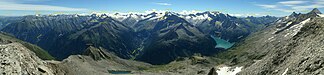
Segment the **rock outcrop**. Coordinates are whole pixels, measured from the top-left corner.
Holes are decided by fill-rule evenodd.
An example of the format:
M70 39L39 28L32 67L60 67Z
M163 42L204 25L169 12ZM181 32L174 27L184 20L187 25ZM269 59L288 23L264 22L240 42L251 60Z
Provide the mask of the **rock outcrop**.
M218 75L214 67L211 69L210 70L208 74L209 75Z
M0 74L5 75L45 75L53 75L55 74L54 71L49 68L48 69L47 63L42 60L36 56L34 52L31 51L19 43L10 43L8 44L1 44L0 47Z
M89 47L90 54L87 54L90 56L84 55L73 55L66 59L62 61L52 61L54 60L49 61L40 59L35 53L27 48L23 45L17 42L11 42L13 43L1 44L0 45L0 74L3 75L89 75L93 74L98 75L108 75L112 73L108 72L111 70L116 71L125 71L136 72L142 69L148 68L152 66L152 65L145 63L129 60L125 60L107 52L103 52L103 49L99 49L94 47Z
M91 46L87 48L83 54L84 55L89 56L95 60L108 59L110 58L103 48L101 48L99 49L92 46Z

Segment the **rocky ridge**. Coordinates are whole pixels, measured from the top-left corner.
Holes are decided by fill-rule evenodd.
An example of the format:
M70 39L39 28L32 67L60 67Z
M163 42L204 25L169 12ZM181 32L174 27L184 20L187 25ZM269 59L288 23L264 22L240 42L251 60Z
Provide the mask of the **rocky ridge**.
M323 61L322 57L323 53L323 29L324 24L323 22L324 18L319 16L321 13L317 10L319 9L315 9L309 13L303 14L298 14L294 13L290 16L284 17L279 20L273 25L272 25L267 28L248 37L243 41L235 47L226 52L222 53L216 57L220 58L224 58L227 60L225 64L233 66L244 66L241 72L237 73L240 75L318 75L323 74ZM221 57L225 55L227 57Z
M49 68L48 67L44 61L36 56L34 52L31 51L19 43L10 43L8 44L1 44L0 47L0 63L1 61L0 68L0 74L5 75L54 75L53 70Z

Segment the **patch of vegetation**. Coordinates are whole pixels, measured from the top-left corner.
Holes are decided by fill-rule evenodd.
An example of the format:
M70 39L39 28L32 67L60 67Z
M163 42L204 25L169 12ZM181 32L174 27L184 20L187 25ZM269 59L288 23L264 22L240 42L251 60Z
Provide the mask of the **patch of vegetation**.
M138 66L137 68L140 70L149 70L151 68L144 66Z
M100 22L97 20L92 20L89 22Z
M108 22L99 22L99 25L108 25Z
M42 59L45 60L55 60L55 58L48 53L48 52L41 48L35 45L25 42L21 40L17 39L13 36L12 35L1 32L0 31L0 35L1 39L8 40L14 42L16 42L20 43L30 50L34 52L36 55L37 56Z
M153 67L149 69L148 69L144 71L151 72L156 72L163 71L167 71L171 69L181 68L181 67L185 66L185 64L176 62L177 63L172 63L165 65L156 65Z
M128 60L135 60L137 56L138 56L143 49L143 47L140 47L136 49L131 52L132 55L130 59Z
M262 35L262 33L258 32L256 33L251 35L242 40L241 42L233 46L233 47L226 51L219 53L214 56L214 59L218 61L216 62L220 64L233 65L249 65L255 61L253 60L258 60L262 59L265 55L262 53L253 53L251 50L255 49L252 47L254 46L256 41L260 40L261 38L255 35Z
M27 48L35 53L36 55L37 56L42 59L45 60L54 60L56 59L47 52L41 48L35 45L25 42L21 42L21 44L25 46Z
M215 25L221 25L222 23L218 21L217 22L216 20Z

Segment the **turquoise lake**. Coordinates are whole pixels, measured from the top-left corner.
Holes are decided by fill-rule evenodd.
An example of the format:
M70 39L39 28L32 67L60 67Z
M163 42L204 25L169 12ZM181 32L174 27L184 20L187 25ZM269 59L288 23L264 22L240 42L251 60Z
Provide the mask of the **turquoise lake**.
M215 47L216 48L222 48L227 49L232 47L235 43L231 43L225 40L220 38L221 37L216 37L211 35L211 36L217 44Z

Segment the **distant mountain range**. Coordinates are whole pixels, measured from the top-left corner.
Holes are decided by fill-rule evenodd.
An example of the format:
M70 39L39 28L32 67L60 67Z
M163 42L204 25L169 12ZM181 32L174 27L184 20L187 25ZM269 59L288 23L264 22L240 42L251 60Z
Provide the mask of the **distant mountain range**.
M256 17L248 17L240 18L217 12L210 12L205 12L190 14L181 14L173 12L163 12L161 13L153 12L149 14L103 14L81 15L76 14L74 15L33 15L18 17L0 17L0 25L1 31L11 34L19 39L35 44L46 50L52 55L58 59L61 60L73 54L82 54L88 47L92 46L97 48L101 47L110 52L114 53L121 58L138 60L154 64L166 64L180 57L187 57L199 53L203 55L211 55L226 50L223 48L214 48L218 43L211 36L219 37L223 40L226 40L231 43L237 42L249 35L251 33L267 27L271 23L277 20L277 18L272 16Z

